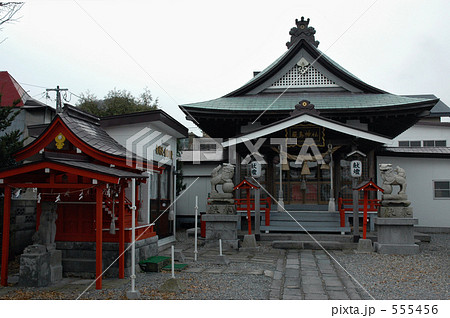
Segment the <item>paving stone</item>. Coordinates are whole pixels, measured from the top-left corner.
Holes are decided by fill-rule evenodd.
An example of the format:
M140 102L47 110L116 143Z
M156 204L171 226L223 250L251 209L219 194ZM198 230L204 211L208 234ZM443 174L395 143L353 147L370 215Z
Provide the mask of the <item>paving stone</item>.
M319 271L317 270L303 270L303 268L300 272L302 276L319 276Z
M283 295L283 298L281 299L286 300L301 300L304 298L300 295Z
M290 277L295 278L299 277L299 271L295 269L287 268L285 272L285 277Z
M331 286L338 287L336 286L341 287L343 286L343 285L341 281L336 279L328 279L324 278L324 281L327 288Z
M278 259L277 261L276 270L281 272L282 270L283 272L284 266L284 260L282 259Z
M299 261L296 257L296 259L287 259L286 264L289 265L299 265Z
M277 271L274 272L274 274L273 279L276 280L277 280L282 278L283 274L282 272L277 270Z
M329 294L330 299L335 300L346 300L350 299L347 294L347 293L340 291L328 291L328 296Z
M307 284L318 285L322 285L322 281L320 277L308 276L301 276L301 280L302 284L306 285Z
M302 284L302 288L305 294L308 293L319 294L323 294L325 293L324 289L322 285L314 284Z
M278 288L276 289L280 290L282 283L281 279L273 279L272 281L271 288Z
M284 296L287 295L296 295L300 297L301 297L301 290L299 288L291 289L286 288L283 290L283 294Z
M342 285L340 286L326 286L327 291L344 291L346 290L344 286Z
M305 300L328 300L328 296L324 294L307 293L305 293Z
M296 269L298 270L299 269L299 265L286 265L285 268Z

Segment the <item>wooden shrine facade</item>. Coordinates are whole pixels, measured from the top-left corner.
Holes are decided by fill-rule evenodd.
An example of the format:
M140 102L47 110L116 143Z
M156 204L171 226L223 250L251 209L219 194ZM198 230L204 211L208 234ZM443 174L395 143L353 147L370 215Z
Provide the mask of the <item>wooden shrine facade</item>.
M15 159L21 163L16 166L0 171L0 186L4 192L4 202L2 251L1 285L7 286L7 280L11 201L12 195L18 195L22 189L32 188L36 195L36 232L40 227L41 216L50 207L56 208L56 220L51 220L56 228L54 236L49 239L49 243L66 242L95 242L95 262L96 288L101 290L103 270L111 264L104 264L102 248L104 242L117 243L118 268L119 278L125 278L125 243L132 243L131 230L131 199L126 194L133 178L138 186L146 181L147 177L142 170L160 172L165 168L155 166L129 152L108 135L100 126L97 118L79 111L71 107L66 107L63 113L58 114L38 138L15 154ZM152 224L140 224L136 217L136 241L156 236ZM136 169L138 159L143 169ZM136 190L136 203L139 198Z

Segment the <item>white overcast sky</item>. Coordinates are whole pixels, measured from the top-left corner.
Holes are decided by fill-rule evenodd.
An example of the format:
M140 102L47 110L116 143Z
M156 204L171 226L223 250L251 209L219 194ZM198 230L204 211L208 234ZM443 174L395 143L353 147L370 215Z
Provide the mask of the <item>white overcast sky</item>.
M110 1L28 1L18 15L22 18L17 23L6 25L0 32L0 40L7 38L0 46L0 70L8 71L32 96L46 103L43 92L58 85L78 95L88 90L100 98L113 88L130 90L136 97L147 86L160 101L160 107L189 128L194 127L193 123L186 121L177 105L217 98L239 87L251 78L253 71L260 71L285 52L290 30L295 24L295 19L305 15L316 30L316 40L320 41L319 49L356 76L374 86L395 94L435 94L450 106L449 72L450 34L450 0L414 1L410 0L330 1L233 1ZM70 104L76 104L77 98L73 95ZM47 100L53 107L55 101Z

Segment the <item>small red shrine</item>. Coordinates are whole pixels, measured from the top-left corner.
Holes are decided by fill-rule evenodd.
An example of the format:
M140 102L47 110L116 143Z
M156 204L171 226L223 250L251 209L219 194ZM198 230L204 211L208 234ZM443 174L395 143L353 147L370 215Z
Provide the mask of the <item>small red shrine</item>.
M384 191L385 190L375 184L372 180L367 181L363 182L357 186L354 190L359 191L363 191L364 195L363 204L363 239L366 239L367 225L367 215L369 202L368 195L369 191L379 191L383 193Z
M130 152L111 137L101 128L98 118L83 112L73 107L66 106L63 112L58 114L38 138L17 152L14 156L19 165L0 171L0 186L4 191L4 206L2 248L1 285L7 287L8 254L9 246L11 194L19 189L33 188L37 193L36 222L38 231L40 216L45 202L57 203L56 234L55 238L56 248L66 248L67 255L76 261L74 266L82 267L82 263L90 255L95 255L95 269L89 267L96 276L96 288L101 290L103 269L110 265L114 259L118 258L118 278L125 278L125 245L131 244L131 214L130 192L131 180L135 179L137 189L140 183L146 182L147 175L142 174L144 170L161 173L164 168L152 164ZM136 216L136 242L155 237L154 243L157 247L157 237L152 224L139 224ZM85 256L77 260L73 253L76 246L83 246ZM135 191L137 197L140 191Z

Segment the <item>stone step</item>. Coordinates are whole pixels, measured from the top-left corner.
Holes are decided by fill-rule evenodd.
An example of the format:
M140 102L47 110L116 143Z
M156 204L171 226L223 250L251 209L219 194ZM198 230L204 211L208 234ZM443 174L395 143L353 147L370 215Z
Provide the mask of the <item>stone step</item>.
M261 225L260 228L261 231L278 232L306 232L304 231L313 232L322 232L339 233L343 232L347 233L351 231L349 227L331 226L326 227L318 225L316 226L303 226L303 228L295 224L297 226L288 226L284 225L272 226L265 226Z
M260 240L263 241L313 241L313 239L310 235L303 233L260 233ZM313 235L314 239L321 241L332 241L346 243L350 243L353 239L353 235L329 234L318 233Z
M340 242L330 241L319 241L320 245L315 242L311 241L272 241L272 248L285 249L304 249L319 250L323 247L327 250L341 250L345 248L345 244Z
M69 258L63 258L62 260L62 264L64 272L75 273L95 273L96 271L96 263L95 259L89 259Z

